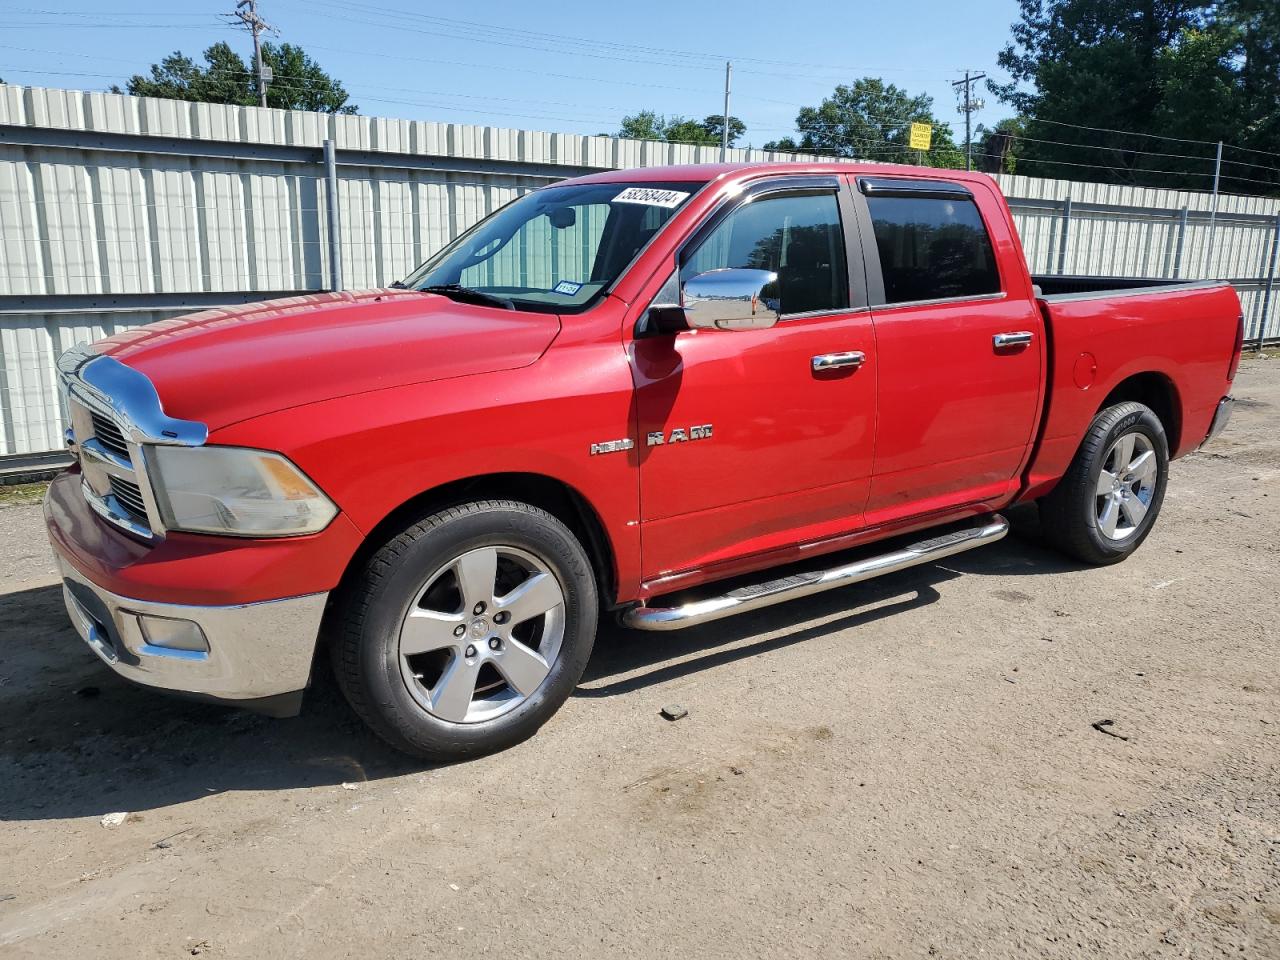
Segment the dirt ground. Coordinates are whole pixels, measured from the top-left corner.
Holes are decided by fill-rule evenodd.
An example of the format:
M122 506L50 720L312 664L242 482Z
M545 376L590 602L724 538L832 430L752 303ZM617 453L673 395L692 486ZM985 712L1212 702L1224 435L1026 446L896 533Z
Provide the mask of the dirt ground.
M165 697L116 680L69 629L36 505L0 506L0 957L616 957L1280 957L1280 516L1280 360L1248 360L1238 378L1236 419L1211 448L1175 463L1163 516L1143 549L1121 566L1086 570L1039 546L1032 518L1001 544L871 583L672 636L604 630L582 688L532 742L466 765L424 769L367 736L323 677L298 719L277 721ZM674 724L658 716L673 701L690 712ZM111 812L131 814L121 826L100 823Z

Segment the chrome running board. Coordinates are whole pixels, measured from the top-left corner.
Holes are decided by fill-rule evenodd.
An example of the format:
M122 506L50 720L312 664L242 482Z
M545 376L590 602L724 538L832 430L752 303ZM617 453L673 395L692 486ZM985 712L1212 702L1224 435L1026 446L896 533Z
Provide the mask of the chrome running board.
M925 563L934 561L1000 540L1008 533L1009 523L997 513L981 526L931 538L888 553L832 568L789 576L735 589L723 595L695 601L676 607L641 606L625 611L621 619L624 626L639 630L662 631L682 629L863 581Z

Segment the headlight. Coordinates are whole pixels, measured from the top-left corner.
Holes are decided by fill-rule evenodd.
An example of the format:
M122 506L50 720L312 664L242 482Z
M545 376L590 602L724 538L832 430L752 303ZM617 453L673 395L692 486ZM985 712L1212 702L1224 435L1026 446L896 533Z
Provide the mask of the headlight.
M217 446L185 447L160 445L148 449L154 492L166 528L183 531L244 536L283 536L313 533L324 529L337 513L337 507L295 466L280 454L250 449Z

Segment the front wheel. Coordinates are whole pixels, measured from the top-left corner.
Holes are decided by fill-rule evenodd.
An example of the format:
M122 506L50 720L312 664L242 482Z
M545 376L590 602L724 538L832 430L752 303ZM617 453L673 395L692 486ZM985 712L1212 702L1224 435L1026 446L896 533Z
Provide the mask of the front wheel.
M482 501L447 509L411 525L374 554L344 596L341 630L332 647L335 675L349 702L366 723L393 746L409 754L435 760L458 759L496 751L528 738L559 708L579 681L593 647L598 607L596 584L585 550L571 532L553 516L530 505L509 501Z
M1151 409L1137 402L1125 402L1104 409L1095 418L1067 472L1054 490L1040 501L1041 526L1047 540L1067 554L1085 562L1098 565L1118 562L1131 554L1148 535L1162 506L1168 475L1168 443L1162 423Z

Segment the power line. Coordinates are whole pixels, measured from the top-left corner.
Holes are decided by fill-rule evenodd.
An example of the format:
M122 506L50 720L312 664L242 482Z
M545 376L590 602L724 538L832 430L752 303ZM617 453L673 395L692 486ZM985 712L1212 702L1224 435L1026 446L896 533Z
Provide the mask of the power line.
M1105 133L1143 137L1171 141L1193 143L1216 147L1218 141L1210 141L1179 137L1168 136L1136 131L1127 131L1110 128L1096 127L1036 117L1029 119L1029 123L1043 123ZM1280 153L1230 144L1223 144L1233 149L1280 157Z
M96 16L125 17L144 17L150 19L156 16L171 18L201 18L211 16L206 12L194 13L174 13L154 14L135 11L106 11L102 10L84 11L66 11L18 8L9 12L45 16L87 17Z
M6 21L3 25L5 30L12 29L43 29L54 28L61 30L78 28L156 30L177 29L190 30L191 24L166 24L120 23L103 22L97 23L70 23L54 21L48 22L16 22ZM207 25L216 27L221 25L211 23Z
M1049 165L1061 165L1092 169L1104 169L1126 173L1134 173L1139 172L1178 176L1206 177L1211 178L1215 175L1211 172L1181 171L1156 168L1132 167L1127 167L1099 164L1080 163L1058 160L1049 160L1020 156L1016 158L1018 163L1033 163ZM1275 187L1276 181L1236 176L1230 176L1231 180L1264 184ZM978 154L1000 159L1001 155L990 154Z
M1144 156L1163 157L1203 161L1212 161L1214 157L1208 156L1183 154L1109 145L1080 143L1031 137L1020 134L1010 133L1013 139L1030 142L1064 146L1074 148L1138 153ZM1280 168L1275 168L1258 162L1229 160L1224 158L1221 163L1272 170L1280 172Z
M653 46L565 34L560 32L546 32L446 17L356 1L338 3L333 0L317 0L327 7L341 7L344 11L352 7L365 11L427 24L440 25L477 34L504 37L535 38L561 45L577 46L586 45L592 49L609 48L665 57L675 56L713 61L711 68L718 67L718 62L729 59L739 62L783 66L793 70L797 66L794 60L752 57L726 52L693 51L663 46ZM861 66L857 70L883 72L919 72L937 75L933 68L914 68ZM805 63L810 68L856 73L855 68L847 65Z

